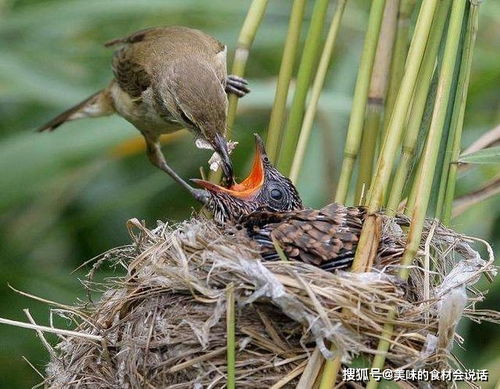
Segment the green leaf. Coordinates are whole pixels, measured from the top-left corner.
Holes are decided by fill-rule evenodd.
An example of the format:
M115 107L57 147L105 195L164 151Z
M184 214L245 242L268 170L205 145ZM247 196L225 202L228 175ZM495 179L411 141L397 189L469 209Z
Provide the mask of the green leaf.
M500 164L500 146L496 147L492 147L480 150L479 151L464 155L461 155L457 161L461 163L480 164Z

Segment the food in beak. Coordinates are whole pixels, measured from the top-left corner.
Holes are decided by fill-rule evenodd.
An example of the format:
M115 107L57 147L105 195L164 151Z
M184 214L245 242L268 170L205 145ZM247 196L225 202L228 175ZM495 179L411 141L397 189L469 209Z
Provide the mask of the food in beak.
M229 194L232 196L240 198L246 198L253 197L263 185L264 181L264 168L262 158L264 157L262 145L257 142L256 151L250 173L240 184L235 182L227 188L203 180L195 179L191 180L198 185L212 192L224 192Z
M238 142L230 140L226 142L226 153L227 159L224 159L221 154L217 151L213 153L208 162L211 171L216 171L220 168L222 168L224 173L227 178L231 181L232 177L227 176L226 172L231 171L231 176L232 176L232 165L229 156L238 144ZM194 141L197 148L202 149L215 150L214 146L212 146L209 142L202 138L198 138ZM229 168L228 170L227 162L229 159Z

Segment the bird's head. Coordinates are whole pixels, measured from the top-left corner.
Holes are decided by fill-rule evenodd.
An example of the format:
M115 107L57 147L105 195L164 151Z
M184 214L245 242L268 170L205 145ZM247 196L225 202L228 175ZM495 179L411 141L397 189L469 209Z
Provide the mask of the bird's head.
M289 179L281 174L269 161L261 138L255 133L256 145L256 151L251 171L248 177L240 183L235 183L227 188L202 180L195 179L191 180L206 191L206 195L201 200L214 215L216 221L223 223L229 220L236 221L242 216L250 213L258 209L263 209L281 212L302 209L302 201L295 187Z
M228 99L224 87L213 66L203 61L193 61L186 58L178 60L170 64L168 69L162 73L161 87L158 91L162 105L166 110L166 115L173 116L174 120L194 133L195 137L200 138L208 142L213 149L219 154L222 160L222 168L228 182L233 182L233 170L225 137Z

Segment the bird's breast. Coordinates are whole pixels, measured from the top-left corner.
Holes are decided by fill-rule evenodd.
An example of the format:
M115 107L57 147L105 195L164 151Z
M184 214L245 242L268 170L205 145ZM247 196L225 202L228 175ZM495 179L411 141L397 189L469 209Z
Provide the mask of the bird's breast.
M184 127L174 120L173 116L169 115L167 111L159 113L156 108L152 90L153 89L149 88L143 92L140 98L133 99L124 91L120 87L117 83L113 83L110 88L114 106L117 113L135 126L139 130L146 135L149 134L153 136L174 132L180 130Z

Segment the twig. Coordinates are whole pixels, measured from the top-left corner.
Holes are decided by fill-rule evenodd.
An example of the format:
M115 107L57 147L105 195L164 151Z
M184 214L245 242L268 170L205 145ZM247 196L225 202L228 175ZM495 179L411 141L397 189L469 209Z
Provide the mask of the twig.
M289 382L301 374L304 370L306 366L307 362L307 361L308 360L304 361L284 377L281 379L271 387L269 388L272 389L279 389L286 385Z
M500 125L497 125L496 127L490 130L483 134L475 141L468 147L461 154L469 154L483 149L494 145L500 142Z
M46 378L31 362L24 356L22 356L23 359L42 379L44 379Z
M18 327L36 330L36 331L40 331L52 333L65 336L70 336L83 338L100 342L104 338L101 336L88 334L75 331L60 329L39 325L35 325L23 322L2 318L0 318L0 324L5 324Z
M458 198L454 201L453 206L453 219L466 211L466 210L484 200L494 196L500 194L500 177L496 177L478 189L472 192Z
M323 358L321 352L317 346L314 351L310 357L308 362L296 387L296 389L308 389L312 388L319 374L321 369L322 363L321 363Z
M57 358L56 354L54 350L50 344L48 342L44 336L43 332L37 329L36 332L42 343L47 350L51 356L53 358ZM23 309L23 313L24 312L28 318L28 319L33 325L37 325L29 311L29 309Z

